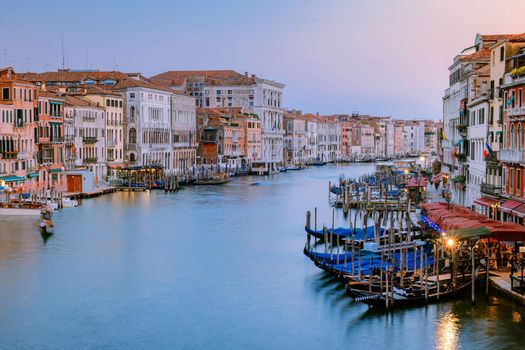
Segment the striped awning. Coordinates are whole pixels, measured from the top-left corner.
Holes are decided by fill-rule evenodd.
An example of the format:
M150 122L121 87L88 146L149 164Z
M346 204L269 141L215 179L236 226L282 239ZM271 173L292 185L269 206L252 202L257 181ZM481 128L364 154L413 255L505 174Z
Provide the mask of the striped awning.
M521 218L525 218L525 204L521 204L521 205L512 210L512 214Z
M499 203L499 201L485 197L482 197L475 200L474 199L474 204L476 204L485 207L489 207L498 203Z
M27 179L24 177L12 175L10 175L8 176L0 177L0 180L6 182L19 182L24 181Z
M52 173L61 173L62 171L62 169L58 168L56 169L50 169L49 172Z
M523 204L524 203L518 202L520 201L510 200L511 199L507 200L499 207L499 210L503 212L510 213L519 206Z

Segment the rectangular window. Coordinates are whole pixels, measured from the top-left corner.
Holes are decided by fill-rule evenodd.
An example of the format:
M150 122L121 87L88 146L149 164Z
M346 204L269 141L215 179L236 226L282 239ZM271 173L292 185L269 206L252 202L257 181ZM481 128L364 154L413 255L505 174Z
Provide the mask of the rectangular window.
M219 95L221 94L221 90L216 90L216 94Z
M504 55L505 57L504 52L504 47L501 47L500 50L500 62L504 61Z
M518 106L521 107L522 105L522 92L521 88L518 92Z
M10 89L8 88L3 88L2 91L2 98L3 100L7 100L10 99Z
M109 107L110 105L110 101L108 98L106 101L106 106Z
M492 125L493 124L493 120L494 108L492 105L489 110L489 118L488 123Z

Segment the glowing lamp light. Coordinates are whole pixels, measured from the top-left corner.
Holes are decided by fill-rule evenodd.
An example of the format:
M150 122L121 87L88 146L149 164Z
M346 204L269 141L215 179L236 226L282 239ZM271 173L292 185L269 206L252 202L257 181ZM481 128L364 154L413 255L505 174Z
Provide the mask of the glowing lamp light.
M447 241L447 245L451 247L453 246L455 242L454 241L453 239L448 239Z
M408 172L408 169L404 169L404 173L407 174L408 174L409 170Z

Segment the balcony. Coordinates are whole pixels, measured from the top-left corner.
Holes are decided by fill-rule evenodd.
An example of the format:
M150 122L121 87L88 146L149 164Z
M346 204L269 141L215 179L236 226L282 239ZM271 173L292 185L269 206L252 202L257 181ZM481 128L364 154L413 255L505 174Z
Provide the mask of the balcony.
M492 153L491 151L485 159L485 161L490 162L498 162L498 151L493 151Z
M97 137L94 137L86 136L82 138L83 142L83 143L92 144L96 143L98 141Z
M456 156L456 157L458 161L458 162L463 163L467 161L467 157L466 154L462 153L458 153Z
M106 147L116 147L117 143L113 140L106 140Z
M22 152L19 152L17 156L17 159L20 160L24 160L28 159L28 152L26 151Z
M18 152L16 151L4 151L0 153L0 158L3 159L17 159Z
M503 149L499 152L498 160L502 162L513 163L525 163L525 151L521 150Z
M458 131L459 135L463 137L464 139L467 135L467 129L468 129L467 125L463 124L459 124L455 126Z
M135 143L128 143L127 146L127 150L133 151L137 151L137 144Z
M480 189L482 194L484 194L497 197L497 196L501 195L501 187L492 184L486 183L482 183Z
M50 142L53 143L63 143L64 141L64 137L54 136L50 138Z
M522 107L513 107L515 108L510 107L505 109L505 111L509 117L525 116L525 106L520 106Z
M88 158L84 158L84 163L97 163L97 158L95 157L92 157Z

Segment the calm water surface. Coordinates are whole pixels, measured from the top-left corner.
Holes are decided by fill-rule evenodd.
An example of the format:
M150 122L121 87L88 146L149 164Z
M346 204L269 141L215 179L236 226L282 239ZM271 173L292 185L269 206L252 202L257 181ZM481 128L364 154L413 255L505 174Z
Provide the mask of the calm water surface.
M0 217L0 349L324 349L487 349L523 349L525 336L525 310L494 295L486 302L482 297L475 308L465 300L386 314L374 312L365 305L353 302L345 295L344 287L315 267L301 252L306 238L303 230L306 210L319 207L319 222L330 223L327 189L329 180L335 181L341 172L354 177L373 170L372 165L354 165L346 167L326 167L265 177L248 177L236 179L224 186L186 188L172 195L163 192L139 193L119 193L85 201L77 209L64 209L55 215L56 234L44 245L34 222Z

